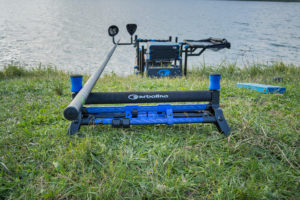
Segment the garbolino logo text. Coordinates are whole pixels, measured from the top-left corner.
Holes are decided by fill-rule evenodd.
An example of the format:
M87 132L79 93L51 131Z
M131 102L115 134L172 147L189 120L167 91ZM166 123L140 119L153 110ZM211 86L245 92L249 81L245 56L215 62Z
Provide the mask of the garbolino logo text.
M128 99L132 100L143 99L150 99L165 98L169 98L169 96L167 95L156 94L152 95L144 95L130 94L129 96L128 94Z

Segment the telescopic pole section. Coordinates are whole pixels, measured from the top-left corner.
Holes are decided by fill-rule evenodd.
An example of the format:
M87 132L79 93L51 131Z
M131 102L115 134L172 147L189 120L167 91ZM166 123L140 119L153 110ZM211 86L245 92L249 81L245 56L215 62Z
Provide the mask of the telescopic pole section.
M84 86L72 101L66 108L64 111L64 117L69 120L76 120L79 114L82 107L85 103L90 93L98 79L104 70L106 66L114 52L119 43L119 40L110 51L107 56L104 62L103 63L97 70L88 80Z

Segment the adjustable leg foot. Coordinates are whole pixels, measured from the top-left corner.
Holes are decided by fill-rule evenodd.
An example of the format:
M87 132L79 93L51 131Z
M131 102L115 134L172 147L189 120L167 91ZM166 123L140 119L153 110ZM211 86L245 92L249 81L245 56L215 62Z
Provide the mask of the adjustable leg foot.
M213 109L215 114L216 120L216 125L219 131L223 133L227 136L230 135L230 127L228 125L226 120L224 116L221 108L215 108Z
M69 135L73 135L77 133L79 131L81 123L81 114L79 114L78 119L73 121L72 121L67 133Z
M70 126L68 130L68 134L67 132L68 135L73 135L77 133L79 131L80 127L80 123L77 122L77 120L75 121L73 121Z

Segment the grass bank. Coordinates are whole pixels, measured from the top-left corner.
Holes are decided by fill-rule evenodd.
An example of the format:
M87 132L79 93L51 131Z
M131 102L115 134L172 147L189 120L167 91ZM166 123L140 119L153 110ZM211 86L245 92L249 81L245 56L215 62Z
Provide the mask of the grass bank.
M189 74L188 78L164 79L153 80L134 76L122 77L113 74L102 77L93 91L105 91L206 90L208 86L208 75L212 70L222 73L221 105L232 130L232 135L227 138L217 132L215 126L201 124L166 126L136 126L129 129L113 129L107 126L83 127L78 135L70 137L65 134L70 123L63 118L62 112L70 101L69 82L68 74L49 68L38 68L29 71L16 66L9 66L0 72L0 199L159 199L298 199L300 195L299 191L300 163L299 141L300 125L300 68L279 63L271 66L255 65L241 69L233 65L214 67L203 66ZM236 88L236 82L245 81L272 84L273 76L283 76L284 82L279 84L288 88L286 94L262 94L252 91Z

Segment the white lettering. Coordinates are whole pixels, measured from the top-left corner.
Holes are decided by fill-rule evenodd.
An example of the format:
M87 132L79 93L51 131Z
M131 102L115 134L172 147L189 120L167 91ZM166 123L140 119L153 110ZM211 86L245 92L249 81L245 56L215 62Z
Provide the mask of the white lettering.
M144 95L130 94L128 97L128 99L132 100L143 99L153 99L158 98L156 99L161 98L169 98L169 96L167 95L156 94L154 95Z

